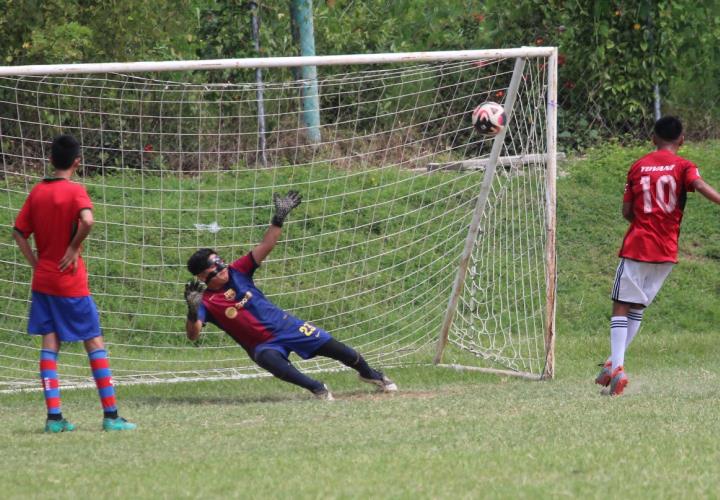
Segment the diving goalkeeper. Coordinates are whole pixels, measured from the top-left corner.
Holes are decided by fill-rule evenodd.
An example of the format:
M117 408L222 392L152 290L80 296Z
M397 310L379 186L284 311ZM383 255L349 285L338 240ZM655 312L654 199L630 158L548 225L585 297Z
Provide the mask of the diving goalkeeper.
M375 385L380 391L397 392L397 385L381 372L371 368L358 352L333 338L329 333L315 325L297 318L269 301L253 282L253 274L277 243L285 217L301 203L301 197L297 191L291 191L285 196L273 195L275 210L271 224L260 243L247 254L228 265L213 249L205 248L196 251L187 262L188 271L196 277L185 286L185 297L188 308L186 327L187 337L192 341L197 340L204 325L209 321L224 331L240 345L258 365L280 379L307 389L320 399L334 400L326 384L302 374L288 359L289 353L294 352L305 360L319 355L334 359L357 371L361 381Z

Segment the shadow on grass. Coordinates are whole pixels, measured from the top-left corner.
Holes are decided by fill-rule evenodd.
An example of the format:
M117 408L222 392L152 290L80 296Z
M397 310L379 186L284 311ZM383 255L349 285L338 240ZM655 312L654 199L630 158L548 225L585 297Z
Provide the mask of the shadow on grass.
M161 407L160 406L176 405L181 406L189 405L206 406L216 405L221 406L245 405L254 404L269 404L310 401L317 401L324 404L332 404L332 402L322 402L317 400L309 393L300 393L298 394L259 394L224 396L201 396L140 396L132 397L132 401L136 404ZM352 391L332 392L337 401L371 401L387 399L404 398L423 399L436 397L445 392L427 391L401 391L394 393L375 392L360 389Z

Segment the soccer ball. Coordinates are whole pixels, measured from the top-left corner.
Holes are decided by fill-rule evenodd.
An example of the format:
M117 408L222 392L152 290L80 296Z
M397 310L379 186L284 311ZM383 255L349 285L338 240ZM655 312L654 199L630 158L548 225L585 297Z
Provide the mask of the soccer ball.
M476 131L483 135L497 135L505 126L507 121L504 109L499 103L488 101L474 108L472 115L472 123Z

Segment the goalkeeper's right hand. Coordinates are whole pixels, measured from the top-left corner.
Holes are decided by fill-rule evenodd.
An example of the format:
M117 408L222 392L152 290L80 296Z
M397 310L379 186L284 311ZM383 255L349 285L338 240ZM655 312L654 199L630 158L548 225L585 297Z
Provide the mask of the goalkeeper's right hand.
M184 295L188 308L187 319L191 321L197 321L198 317L198 310L202 302L202 296L206 288L206 284L196 279L193 279L186 284L185 288Z
M302 197L297 190L290 190L285 196L281 196L277 193L273 193L273 201L275 208L275 212L270 223L277 227L282 227L285 220L288 214L301 203Z

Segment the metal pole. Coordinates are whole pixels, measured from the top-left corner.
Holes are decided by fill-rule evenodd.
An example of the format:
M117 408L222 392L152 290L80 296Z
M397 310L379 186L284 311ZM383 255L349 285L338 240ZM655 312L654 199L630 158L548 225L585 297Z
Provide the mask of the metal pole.
M460 259L458 271L453 286L445 316L440 331L434 363L437 364L441 363L444 350L448 340L449 330L452 324L464 282L471 255L480 231L480 223L487 201L494 177L496 167L501 150L504 144L504 140L507 130L507 126L495 137L483 179L466 240L463 252ZM526 59L522 57L517 57L504 108L509 124L511 121L512 111L523 72Z
M321 140L319 127L320 123L318 90L317 81L317 69L315 65L303 65L301 69L301 79L303 83L303 96L302 100L303 110L303 122L306 128L308 141L313 144L318 144ZM291 0L291 14L300 47L301 56L306 57L315 56L313 17L312 0Z
M258 132L260 160L263 166L267 166L265 129L266 131L264 104L264 91L262 73L262 69L258 67L255 70L257 89L257 94ZM251 11L252 34L255 51L258 55L260 54L259 33L258 4L252 0L249 4Z
M546 263L546 312L545 335L545 354L546 360L542 375L542 379L550 379L554 378L555 362L554 354L556 327L555 323L557 278L556 263L556 209L557 115L557 65L558 53L556 48L548 61L548 77L546 124L547 157L546 174L546 247L545 255Z

